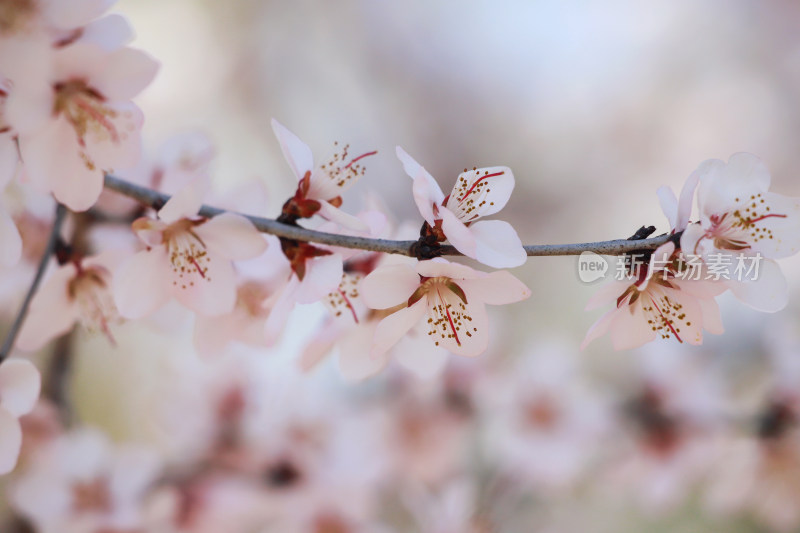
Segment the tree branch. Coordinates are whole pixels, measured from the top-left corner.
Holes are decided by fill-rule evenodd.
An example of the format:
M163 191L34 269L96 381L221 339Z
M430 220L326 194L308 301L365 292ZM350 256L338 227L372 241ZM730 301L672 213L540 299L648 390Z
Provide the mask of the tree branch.
M347 248L404 255L413 257L412 246L418 241L402 241L349 236L322 232L282 223L272 219L246 215L241 215L251 221L259 231L285 238ZM524 246L528 256L551 256L578 255L588 251L603 255L621 255L626 253L653 250L670 239L669 234L653 238L640 240L624 239L586 243ZM105 175L105 187L136 200L154 209L159 209L170 199L169 195L141 186L134 184L111 175ZM211 217L227 212L223 209L203 205L199 212L200 216ZM463 255L450 245L440 246L441 255L452 256Z
M0 362L6 359L10 353L23 324L33 297L38 289L47 266L49 259L56 247L60 234L61 227L66 216L67 210L63 205L57 203L54 219L49 238L40 261L33 280L13 323L0 350Z

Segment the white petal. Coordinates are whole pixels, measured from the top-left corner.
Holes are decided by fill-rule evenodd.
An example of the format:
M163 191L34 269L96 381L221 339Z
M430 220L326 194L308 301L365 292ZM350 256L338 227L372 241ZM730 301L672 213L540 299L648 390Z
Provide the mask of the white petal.
M369 274L361 281L359 289L365 304L372 309L387 309L406 302L409 298L420 285L420 276L411 265L403 264L396 264L379 267Z
M231 260L244 260L256 257L262 254L267 249L267 242L250 221L241 215L230 213L224 213L213 218L195 228L195 233L200 236L207 248Z
M236 276L231 260L208 251L203 264L204 272L202 276L198 271L178 272L170 270L172 279L170 288L173 295L182 305L195 312L208 316L216 316L230 313L234 308L236 301Z
M52 274L44 283L32 301L29 314L24 323L17 342L19 348L26 351L37 350L54 338L63 334L70 330L77 318L77 309L74 302L68 294L68 285L77 273L73 265L69 264L55 270Z
M141 128L144 120L142 111L134 104L130 102L102 104L107 116L103 128L94 123L84 136L86 147L85 152L97 168L101 169L106 172L113 172L117 169L124 168L129 168L135 165L141 156Z
M114 4L116 0L73 0L66 2L59 0L44 0L44 14L47 18L48 23L58 28L69 30L76 29L88 23L92 20L100 16Z
M623 350L635 348L647 343L655 339L656 334L647 323L641 309L641 304L636 309L635 313L631 313L629 307L625 306L616 310L611 320L610 329L610 333L613 346L615 350Z
M169 224L183 218L190 218L196 216L200 208L208 186L204 180L195 180L172 196L168 202L159 210L158 215L159 219Z
M159 69L159 63L146 53L139 50L126 47L116 50L107 56L103 70L92 81L92 85L107 99L111 101L124 101L132 99L140 93L145 87L151 83Z
M754 224L760 231L753 231L755 241L751 248L768 258L777 259L791 256L800 251L800 198L787 196L768 192L762 194L763 204L759 204L758 215L766 217ZM768 206L770 211L765 211Z
M440 375L446 364L449 354L447 350L433 345L427 335L417 328L412 330L399 341L393 352L393 356L397 362L421 379L430 379Z
M484 277L488 274L475 270L468 266L452 262L440 257L430 260L420 261L416 263L415 270L419 275L427 277L449 277L455 279L475 279Z
M507 271L495 271L490 273L485 277L477 279L467 279L458 281L457 284L464 290L468 303L480 302L492 305L503 305L521 301L530 297L532 291L519 280Z
M296 302L302 304L307 304L317 302L325 296L336 289L341 281L343 272L343 266L341 257L335 254L312 258L306 262L306 270L304 278L300 283L294 297Z
M420 322L425 315L427 307L427 299L423 298L411 306L401 309L384 318L377 326L375 330L372 347L369 353L371 358L378 359L382 357L393 346L415 325Z
M278 140L283 154L285 158L298 180L302 179L307 172L313 171L314 166L312 153L309 147L294 134L273 118L271 124L274 132Z
M758 266L759 270L757 276L751 276L751 279L742 281L730 280L724 282L741 302L759 311L773 313L781 310L788 304L788 288L786 280L778 264L772 260L762 259Z
M584 308L585 311L590 311L607 304L613 301L616 308L616 301L625 291L632 284L628 281L615 280L613 279L602 285L595 294L592 295Z
M445 328L437 330L435 334L430 337L436 345L458 355L470 357L480 355L488 348L488 316L483 302L470 300L463 312L465 316L459 325L455 311L461 301L457 296L449 291L441 292L442 299L451 306L450 317L447 316L447 311L440 315L429 307L428 316L445 321ZM431 306L438 302L438 293L435 297L431 295L428 300Z
M712 298L700 299L698 300L702 310L702 323L703 329L712 334L719 335L724 334L724 329L720 312L719 306L716 300Z
M22 433L20 424L17 418L5 410L0 407L0 475L6 474L12 471L16 465L21 448L22 438Z
M476 242L476 259L480 262L494 268L510 268L519 266L525 263L527 259L527 254L517 233L511 225L504 221L493 220L489 221L479 221L472 224L468 227Z
M9 359L0 364L0 408L4 409L13 415L19 417L28 413L33 409L39 396L41 384L41 378L38 370L30 361L23 359Z
M134 39L134 31L129 21L121 15L113 13L92 22L85 26L81 31L80 41L94 44L109 52L125 45Z
M494 166L468 171L460 174L456 182L446 205L464 222L468 222L484 216L488 216L498 212L506 205L513 191L515 183L513 173L508 167L500 166Z
M432 226L434 225L434 216L432 210L433 204L440 205L444 199L444 194L435 179L427 171L399 146L396 146L396 152L397 156L403 164L405 172L413 179L413 193L416 205L425 220Z
M671 229L676 227L678 207L678 201L673 192L672 189L666 186L658 187L657 194L662 211L667 218Z
M449 243L466 256L472 258L476 258L477 248L475 237L466 225L451 211L446 207L439 210L439 215L442 221L442 229Z
M696 224L689 224L684 231L681 237L680 243L683 253L689 255L703 255L703 248L701 245L705 239L704 238L704 230L700 224L694 223Z
M369 228L366 223L357 217L349 214L335 207L325 200L318 200L320 204L320 211L317 213L324 218L341 226L350 230L367 232Z
M9 267L14 265L20 260L22 253L22 240L18 230L13 220L0 204L0 266L4 266Z
M169 277L171 270L165 246L157 246L148 251L143 251L136 254L124 263L115 274L113 283L115 303L121 316L132 319L141 318L150 314L165 304L170 297Z
M584 350L592 341L605 335L608 331L615 314L618 310L616 307L608 311L597 320L589 329L585 337L580 346L580 350Z
M691 217L694 195L699 183L700 177L699 172L693 172L686 181L681 191L677 207L677 216L676 221L672 228L677 232L684 230L687 226Z

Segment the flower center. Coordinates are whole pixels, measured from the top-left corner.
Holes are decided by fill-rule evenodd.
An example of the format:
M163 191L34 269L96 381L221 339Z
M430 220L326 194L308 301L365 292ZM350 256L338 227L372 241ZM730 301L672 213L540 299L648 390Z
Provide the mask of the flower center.
M465 175L469 171L465 169L463 174L459 176L458 180L453 192L444 204L455 213L459 219L465 222L471 221L480 217L480 214L475 212L478 209L483 208L487 202L486 196L491 192L491 178L503 175L503 171L492 173L488 171L484 171L483 175L477 176L475 180L471 182ZM454 195L458 205L451 207L449 204ZM477 172L477 168L473 168L473 172ZM488 203L493 206L493 201Z
M93 333L99 331L108 337L111 343L116 344L109 327L109 326L120 322L121 320L110 290L108 282L110 278L110 274L107 269L96 265L86 268L76 265L78 271L76 277L72 279L68 285L68 293L70 297L76 304L79 311L78 316L80 322L88 331Z
M343 312L349 311L357 325L359 323L358 314L352 302L359 297L358 284L363 277L361 274L344 273L341 282L336 290L328 294L327 298L327 302L337 317L341 316Z
M179 278L173 281L173 285L180 285L184 289L190 286L194 286L194 281L199 278L208 281L212 281L208 274L208 266L210 261L205 244L196 233L193 228L204 223L206 219L202 218L196 220L182 219L170 225L164 232L164 238L173 272Z
M108 484L108 480L102 477L98 477L90 481L82 482L77 482L72 485L72 505L73 509L76 513L89 512L109 512L112 508L111 496Z
M37 5L35 0L3 0L0 4L0 33L8 35L15 33L21 30L33 19L37 9Z
M462 342L460 334L472 337L473 332L477 331L475 327L470 328L470 323L473 319L469 314L466 307L467 301L466 296L462 289L450 277L434 277L432 278L423 278L421 285L409 299L408 306L412 305L424 295L428 295L428 335L434 337L439 336L439 340L435 340L435 345L439 345L441 340L453 339L459 347Z

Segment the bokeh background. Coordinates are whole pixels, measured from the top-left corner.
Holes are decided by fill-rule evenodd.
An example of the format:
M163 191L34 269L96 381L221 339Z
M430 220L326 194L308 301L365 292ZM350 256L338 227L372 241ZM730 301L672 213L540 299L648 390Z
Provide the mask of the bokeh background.
M368 190L379 194L396 221L418 220L407 178L393 152L400 144L449 189L461 168L503 164L512 168L518 185L501 218L513 223L525 244L579 242L629 237L642 224L668 230L654 191L663 184L677 191L700 162L746 150L764 159L773 174L773 191L800 197L800 4L792 1L710 0L567 2L554 0L494 2L281 1L121 0L115 8L130 19L138 35L134 44L161 60L163 70L137 101L145 112L144 141L152 151L177 132L203 130L218 147L212 173L220 191L259 179L270 191L266 213L275 215L296 186L269 126L274 116L323 155L335 140L380 153L369 161L367 177L344 199L354 213ZM395 370L363 383L344 384L331 361L314 370L305 383L274 378L273 360L293 360L325 310L307 307L294 314L282 345L261 355L269 361L248 393L255 403L279 410L299 397L364 407L390 427L415 423L432 432L408 465L360 482L384 489L364 529L273 529L277 531L379 531L459 531L800 531L800 440L789 441L776 468L757 461L773 445L753 436L780 383L782 398L800 394L800 383L783 370L798 356L800 257L781 261L793 295L788 308L774 315L762 315L725 296L720 300L727 333L696 348L670 343L615 354L606 338L579 352L580 341L600 313L582 311L597 286L580 283L574 257L533 258L514 271L534 292L527 302L493 312L495 331L490 351L476 361L456 361L437 379L421 380ZM167 456L184 453L208 416L200 412L210 373L192 362L190 335L179 323L156 331L146 326L123 326L116 350L103 338L82 334L72 340L76 357L68 379L75 416L82 424L100 427L115 440L158 446ZM578 413L557 438L525 440L502 424L517 405L506 392L545 390L557 407L561 398ZM322 409L308 408L330 425L349 424L350 408ZM397 438L388 437L375 457L407 457ZM340 479L372 467L350 456ZM645 407L666 412L672 426L666 431ZM532 415L543 432L554 413L537 411ZM270 404L277 381L294 391ZM378 430L346 426L359 442ZM232 362L217 374L239 375L243 363ZM166 430L160 417L167 410L176 418ZM262 423L280 433L281 422L268 417ZM236 531L222 518L216 531ZM432 420L413 417L436 412Z

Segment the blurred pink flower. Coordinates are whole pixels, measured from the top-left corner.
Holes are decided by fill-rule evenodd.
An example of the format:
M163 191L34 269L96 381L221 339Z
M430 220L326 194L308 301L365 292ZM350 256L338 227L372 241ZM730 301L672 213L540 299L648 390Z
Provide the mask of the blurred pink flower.
M30 312L20 333L18 345L21 349L30 351L37 350L54 338L63 334L71 329L77 320L89 331L102 333L114 344L111 326L121 321L111 293L112 275L124 258L119 252L106 251L96 256L73 260L57 268L45 282L32 301Z
M465 255L494 268L507 268L519 266L525 262L527 255L515 230L509 223L497 220L474 222L479 218L497 213L507 204L515 184L513 173L508 167L500 166L466 170L459 175L451 193L446 198L437 182L425 169L398 146L396 152L406 172L413 180L413 192L416 205L432 232L440 232L457 249Z
M21 359L10 359L0 363L0 474L5 474L14 469L20 452L22 441L22 432L19 418L32 411L39 396L41 381L39 372L31 362Z
M211 316L231 313L236 303L236 277L232 261L250 259L263 253L268 243L248 220L240 215L226 213L210 218L196 216L202 202L202 183L193 183L174 195L158 212L158 219L140 218L133 223L133 228L147 247L122 264L115 275L114 292L116 303L121 315L127 318L141 318L153 312L165 304L171 296L192 311Z
M489 274L474 270L469 267L438 258L433 260L419 262L414 266L406 264L392 265L379 268L364 278L361 287L365 303L372 309L390 310L390 314L383 319L376 329L370 356L374 358L380 357L411 329L427 318L428 332L436 346L440 346L458 355L475 356L484 352L488 345L488 318L484 304L501 305L522 301L530 296L530 290L516 278L506 271L493 272Z

